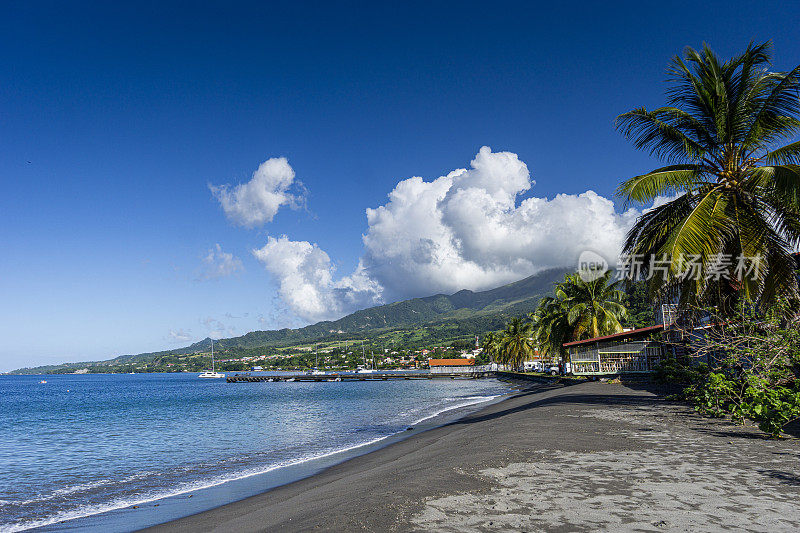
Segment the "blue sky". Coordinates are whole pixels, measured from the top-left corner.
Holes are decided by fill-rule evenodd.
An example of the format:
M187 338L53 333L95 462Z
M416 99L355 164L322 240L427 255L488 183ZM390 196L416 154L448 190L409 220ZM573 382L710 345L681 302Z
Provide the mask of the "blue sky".
M32 2L6 6L0 25L0 178L4 187L0 203L0 293L5 304L0 312L0 370L71 360L88 360L181 346L211 335L219 337L334 317L362 305L467 286L478 290L568 259L573 250L559 248L586 219L614 234L628 222L619 204L613 214L605 206L620 179L658 165L645 154L636 152L613 128L613 117L634 107L662 104L666 62L687 45L698 47L706 40L723 57L741 51L750 40L773 40L777 70L800 64L797 6L779 2L570 3L400 3L368 6L362 3L221 3L200 8L192 3L139 2L126 5ZM501 212L507 228L529 221L532 254L500 241L488 248L467 238L442 270L416 270L422 256L440 248L428 225L411 216L440 185L449 202L443 212L447 232L481 232L470 224L468 206L481 205L479 197L455 194L464 183L479 183L489 201L483 214ZM248 183L262 162L283 156L294 177L273 217L245 226L209 187ZM435 179L464 167L469 171L447 182ZM386 198L397 187L417 196ZM556 218L575 206L577 220ZM385 206L368 222L365 209ZM558 219L555 229L536 226ZM425 182L402 182L417 175ZM416 247L391 248L409 241Z

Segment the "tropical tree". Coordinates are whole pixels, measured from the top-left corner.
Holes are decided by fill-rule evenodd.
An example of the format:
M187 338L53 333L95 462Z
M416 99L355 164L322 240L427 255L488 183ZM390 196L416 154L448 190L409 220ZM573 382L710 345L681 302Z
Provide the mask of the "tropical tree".
M568 311L564 308L561 298L548 296L542 299L534 312L528 315L531 321L534 340L542 359L563 359L563 345L570 337L571 329L568 322ZM555 291L558 295L558 287Z
M502 334L497 332L490 332L485 334L481 343L481 347L484 353L489 356L491 361L496 361L500 353L502 345Z
M648 204L660 197L672 198L641 216L628 235L623 253L639 258L642 274L649 279L649 290L652 296L674 290L684 305L714 305L731 310L740 299L758 304L771 304L780 297L797 298L798 288L791 252L800 242L800 142L793 141L800 130L799 66L787 72L770 72L771 44L749 45L742 54L724 62L705 44L701 51L687 48L683 57L675 56L667 70L672 85L667 93L667 105L650 111L640 107L617 117L617 129L639 149L645 149L668 165L624 181L617 192L628 203Z
M627 310L623 304L624 293L618 289L619 281L611 282L611 270L602 274L594 273L586 279L577 274L567 275L564 281L555 287L555 296L543 298L535 312L530 315L534 340L541 354L553 357L564 356L562 345L567 342L622 332L622 322L627 316Z
M627 316L627 310L623 303L625 297L624 292L618 289L619 281L611 282L612 271L607 271L601 275L597 274L592 276L587 280L577 274L567 276L565 282L560 285L558 294L564 308L567 312L567 321L570 328L570 340L580 340L615 333L623 331L621 323Z
M514 317L508 323L502 333L502 338L499 351L499 361L505 364L509 364L516 368L521 367L524 361L532 357L535 353L535 346L532 337L532 327L531 323L518 317Z

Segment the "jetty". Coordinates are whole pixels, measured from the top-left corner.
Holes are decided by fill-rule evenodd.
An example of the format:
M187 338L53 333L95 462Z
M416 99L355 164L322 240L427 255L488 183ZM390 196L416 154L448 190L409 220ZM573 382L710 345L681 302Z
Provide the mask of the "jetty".
M310 374L302 373L278 375L240 374L229 375L226 379L227 383L281 382L327 382L360 381L414 380L427 379L474 379L492 377L496 377L496 372L488 370L479 370L468 372L386 372L360 373L350 372L318 374Z

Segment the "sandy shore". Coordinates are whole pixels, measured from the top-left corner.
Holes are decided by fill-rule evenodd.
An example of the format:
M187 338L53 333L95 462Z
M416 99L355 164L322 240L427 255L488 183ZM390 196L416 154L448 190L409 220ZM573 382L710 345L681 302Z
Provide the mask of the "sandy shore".
M667 402L647 390L596 382L570 386L539 386L452 423L335 466L315 476L216 509L151 528L156 531L432 531L710 531L733 530L760 531L800 531L800 440L775 441L763 438L757 430L701 418L687 408Z

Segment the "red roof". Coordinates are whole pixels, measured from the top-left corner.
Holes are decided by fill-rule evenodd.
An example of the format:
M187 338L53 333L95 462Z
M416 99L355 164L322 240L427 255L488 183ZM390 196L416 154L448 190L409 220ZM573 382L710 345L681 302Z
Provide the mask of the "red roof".
M475 359L457 358L452 359L428 359L429 366L469 366L475 364Z
M643 334L650 333L664 329L664 325L658 325L636 329L619 333L593 338L565 343L562 345L565 347L579 345L603 340L623 338L630 336L637 336Z

